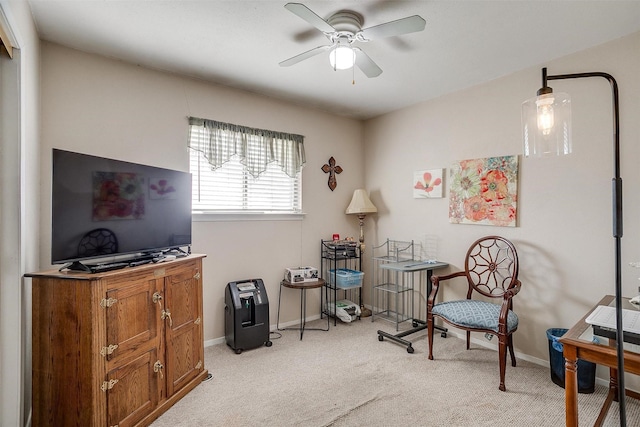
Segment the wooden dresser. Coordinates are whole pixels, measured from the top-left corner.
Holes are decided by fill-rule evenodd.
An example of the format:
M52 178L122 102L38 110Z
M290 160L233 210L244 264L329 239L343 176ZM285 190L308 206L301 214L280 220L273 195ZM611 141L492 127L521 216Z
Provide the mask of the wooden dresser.
M202 313L202 255L196 254L171 261L94 274L53 270L25 275L32 278L32 368L33 412L32 423L33 427L50 426L146 426L205 379Z

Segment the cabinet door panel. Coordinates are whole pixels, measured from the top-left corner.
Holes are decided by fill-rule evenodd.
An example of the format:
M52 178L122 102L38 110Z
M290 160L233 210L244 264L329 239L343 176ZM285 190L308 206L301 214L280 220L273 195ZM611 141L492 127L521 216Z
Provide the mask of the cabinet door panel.
M168 326L174 330L193 322L199 317L200 296L198 291L199 283L199 270L195 267L185 269L185 271L166 278L166 283L167 309L171 311L172 324Z
M198 344L201 339L200 328L192 324L191 327L183 328L179 331L174 332L168 340L167 347L172 350L167 352L167 392L169 396L181 389L187 383L196 376L202 370L203 364L202 356L200 353Z
M108 426L114 426L125 427L132 426L154 410L158 403L158 388L157 384L160 380L161 372L154 372L154 365L157 360L157 350L153 349L133 359L108 373L105 384L112 383L112 387L106 391L107 397Z
M186 268L184 272L178 273L166 278L165 285L167 308L171 313L171 321L165 320L167 364L167 393L169 397L196 376L203 369L202 334L202 320L200 316L201 299L200 270L194 262L190 267Z
M112 290L107 292L107 298L117 299L116 303L107 309L107 320L106 324L107 334L107 342L104 347L118 345L111 353L107 355L107 360L130 356L134 352L144 346L159 347L159 338L158 334L160 318L160 306L153 302L153 295L157 290L157 279L150 279L130 283L128 286Z

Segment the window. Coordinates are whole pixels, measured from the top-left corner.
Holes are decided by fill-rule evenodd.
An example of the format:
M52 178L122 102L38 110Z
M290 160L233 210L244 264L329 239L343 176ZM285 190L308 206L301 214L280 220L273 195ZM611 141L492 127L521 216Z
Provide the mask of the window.
M302 136L251 128L208 120L195 118L189 118L190 171L193 177L192 188L192 208L195 212L228 214L245 213L270 213L293 214L302 212L301 187L301 171L305 161Z

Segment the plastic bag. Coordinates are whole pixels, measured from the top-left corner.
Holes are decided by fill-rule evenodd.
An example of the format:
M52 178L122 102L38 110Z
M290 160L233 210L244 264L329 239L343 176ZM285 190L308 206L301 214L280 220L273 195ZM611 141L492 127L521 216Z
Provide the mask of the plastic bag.
M337 316L341 321L346 322L350 322L358 317L361 313L360 307L356 304L350 301L345 299L346 300L340 300L333 304L327 304L328 312L333 316Z

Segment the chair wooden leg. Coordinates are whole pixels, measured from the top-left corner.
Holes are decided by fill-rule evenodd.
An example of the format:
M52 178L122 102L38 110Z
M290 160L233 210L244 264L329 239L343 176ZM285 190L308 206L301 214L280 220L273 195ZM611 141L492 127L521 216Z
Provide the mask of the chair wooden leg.
M429 360L433 360L432 348L433 346L433 336L434 330L433 321L434 321L433 317L434 316L429 313L427 315L427 326L428 344L428 348L429 352L428 357Z
M499 356L500 378L500 382L499 389L502 391L506 391L505 382L506 363L507 349L508 345L506 336L499 335Z
M466 331L466 349L469 350L470 348L470 331Z
M516 365L516 361L514 353L513 342L512 335L509 335L508 338L508 345L509 353L511 358L512 366L515 367Z

